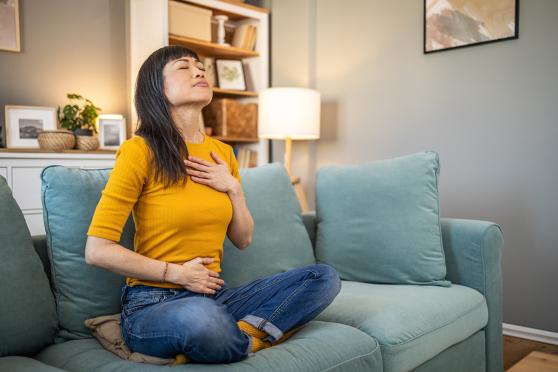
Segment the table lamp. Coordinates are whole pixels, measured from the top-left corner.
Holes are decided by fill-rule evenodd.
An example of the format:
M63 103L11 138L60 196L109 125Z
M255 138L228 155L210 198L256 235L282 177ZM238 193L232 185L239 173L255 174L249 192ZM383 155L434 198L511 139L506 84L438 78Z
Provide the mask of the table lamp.
M260 138L275 139L285 139L285 146L284 163L288 173L291 177L291 150L292 140L306 140L319 139L320 133L320 93L314 90L306 88L288 87L276 87L265 89L259 93L258 124L258 135Z
M312 89L295 87L275 87L265 89L259 93L258 122L258 134L259 138L276 139L285 139L284 165L299 197L303 211L308 210L306 200L299 178L291 176L291 152L292 140L307 140L320 139L320 93Z

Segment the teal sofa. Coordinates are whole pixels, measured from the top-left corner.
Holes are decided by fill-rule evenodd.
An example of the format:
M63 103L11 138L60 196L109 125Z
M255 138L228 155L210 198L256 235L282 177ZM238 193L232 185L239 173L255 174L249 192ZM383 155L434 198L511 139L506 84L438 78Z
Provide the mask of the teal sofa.
M121 359L103 348L95 338L80 329L83 317L113 314L119 311L119 293L125 279L97 268L87 267L83 260L84 234L111 169L73 169L52 165L43 170L43 206L47 235L31 237L21 213L4 178L0 176L0 252L2 256L0 294L3 299L0 327L0 371L157 371L172 368L177 371L340 371L502 372L502 291L501 258L503 239L499 226L491 222L459 219L440 219L449 287L433 286L381 284L342 280L342 289L331 305L284 343L260 351L240 362L228 364L188 364L171 367L137 363ZM237 251L226 237L222 276L230 284L236 284L274 273L316 262L312 250L315 245L320 216L313 212L302 214L287 174L279 162L241 170L242 184L256 226L252 245L244 251ZM134 227L130 216L121 241L122 245L132 249ZM307 243L311 244L310 254L305 249Z

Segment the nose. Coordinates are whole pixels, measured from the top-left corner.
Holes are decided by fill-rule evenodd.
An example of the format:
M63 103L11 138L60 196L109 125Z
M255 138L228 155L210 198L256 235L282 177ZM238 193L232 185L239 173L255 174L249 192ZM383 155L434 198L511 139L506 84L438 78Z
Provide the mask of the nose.
M204 75L204 71L201 70L196 68L195 78L196 76L196 78L201 77L205 77Z

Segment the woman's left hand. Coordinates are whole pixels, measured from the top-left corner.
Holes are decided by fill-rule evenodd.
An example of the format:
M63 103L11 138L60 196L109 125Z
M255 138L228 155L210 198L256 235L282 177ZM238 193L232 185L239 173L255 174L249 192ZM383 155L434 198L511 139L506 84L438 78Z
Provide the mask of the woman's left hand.
M227 163L218 157L214 151L211 151L211 156L216 162L216 164L211 163L203 159L189 155L188 160L183 160L187 166L187 172L191 179L196 182L207 185L221 192L228 192L233 190L238 180L232 175Z

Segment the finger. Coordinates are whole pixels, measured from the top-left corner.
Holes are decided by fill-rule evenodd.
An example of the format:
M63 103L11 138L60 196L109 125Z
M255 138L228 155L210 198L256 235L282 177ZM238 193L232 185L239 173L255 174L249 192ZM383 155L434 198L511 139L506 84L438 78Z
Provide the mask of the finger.
M187 174L196 176L202 178L210 178L210 176L208 173L195 170L191 169L187 169Z
M208 282L207 285L207 287L213 289L217 290L221 288L222 287L218 284L213 282Z
M217 279L220 275L220 274L214 271L210 270L208 270L208 274L212 277L217 277Z
M188 160L197 162L207 166L212 166L213 164L203 159L199 158L189 155L188 158Z
M213 151L211 151L211 156L215 159L218 164L224 164L224 161L218 157L218 155Z
M204 165L193 161L188 160L184 160L184 161L186 165L199 170L205 171L209 171L210 169L210 167Z
M199 183L205 184L209 184L209 183L208 179L194 176L191 176L191 179Z
M211 277L210 278L211 281L220 285L223 285L224 284L224 280L219 278Z

